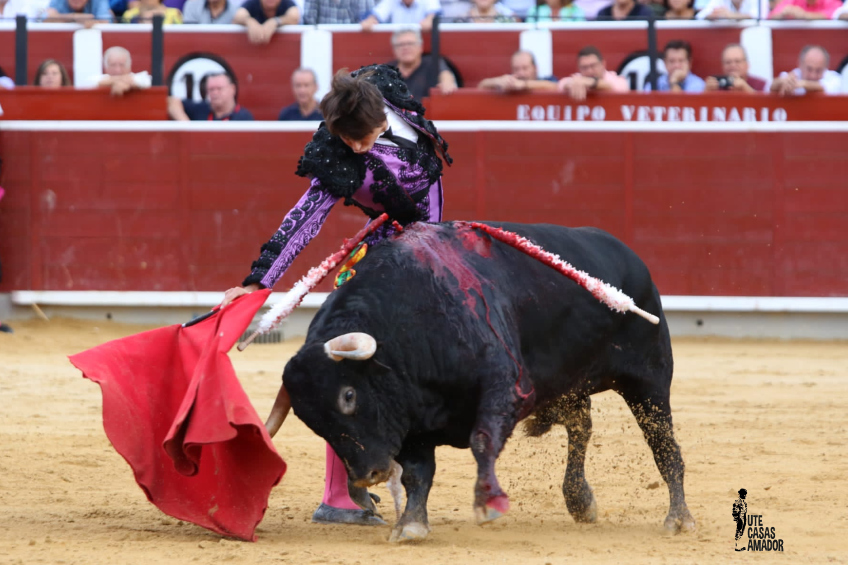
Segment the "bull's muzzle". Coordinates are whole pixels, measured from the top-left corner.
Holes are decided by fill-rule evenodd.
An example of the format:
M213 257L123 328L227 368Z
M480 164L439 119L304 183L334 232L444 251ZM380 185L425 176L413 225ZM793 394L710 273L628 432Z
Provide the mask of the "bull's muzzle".
M391 468L387 468L385 469L377 469L371 470L361 477L350 477L350 482L357 487L368 487L385 482L391 477Z
M324 346L324 350L329 357L335 361L341 361L342 359L359 360L366 360L372 357L376 351L377 346L376 341L373 337L368 334L359 332L352 332L336 337L326 342Z

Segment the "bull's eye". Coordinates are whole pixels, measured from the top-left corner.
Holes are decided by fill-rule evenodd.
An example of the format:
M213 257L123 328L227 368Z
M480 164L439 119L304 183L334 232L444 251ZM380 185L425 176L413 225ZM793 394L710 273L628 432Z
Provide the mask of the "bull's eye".
M344 415L351 415L355 412L356 406L356 391L351 387L344 387L340 392L338 401L339 409Z

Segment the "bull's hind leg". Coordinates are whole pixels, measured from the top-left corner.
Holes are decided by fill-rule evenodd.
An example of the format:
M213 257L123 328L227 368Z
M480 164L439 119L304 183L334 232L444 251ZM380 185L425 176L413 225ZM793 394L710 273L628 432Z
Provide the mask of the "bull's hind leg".
M435 445L416 444L412 446L405 444L396 459L402 468L401 482L406 490L407 500L406 506L402 515L394 527L389 539L390 542L404 542L424 540L430 532L427 510L427 502L436 468L435 459Z
M695 530L695 521L686 504L684 493L684 465L679 446L674 437L668 390L658 392L655 385L637 386L620 391L634 415L654 456L655 462L662 477L668 486L670 499L670 509L664 523L666 530L674 532Z
M597 516L597 505L592 491L585 477L585 460L587 447L592 431L591 408L591 399L587 396L573 398L569 397L561 405L564 411L561 422L565 425L569 437L568 452L568 461L562 489L568 511L577 522L595 523Z

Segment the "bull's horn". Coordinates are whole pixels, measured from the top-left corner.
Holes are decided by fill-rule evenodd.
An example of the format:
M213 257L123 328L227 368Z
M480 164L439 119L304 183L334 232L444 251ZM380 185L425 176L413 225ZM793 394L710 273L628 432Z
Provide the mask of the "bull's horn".
M335 361L339 361L343 359L360 360L365 360L371 358L376 351L377 346L376 341L373 337L365 333L354 332L346 334L333 338L325 343L324 349L328 356Z
M281 386L271 412L265 424L266 429L271 437L273 438L281 427L291 408L291 401L288 393L284 385Z

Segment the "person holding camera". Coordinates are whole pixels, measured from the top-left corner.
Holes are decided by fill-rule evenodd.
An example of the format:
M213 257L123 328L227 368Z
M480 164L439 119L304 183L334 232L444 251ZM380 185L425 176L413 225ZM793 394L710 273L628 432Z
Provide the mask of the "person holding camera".
M764 92L766 88L766 80L749 75L749 65L746 52L740 44L730 44L724 48L721 58L723 75L706 77L705 86L705 91L714 91L721 90L752 93L757 92Z

